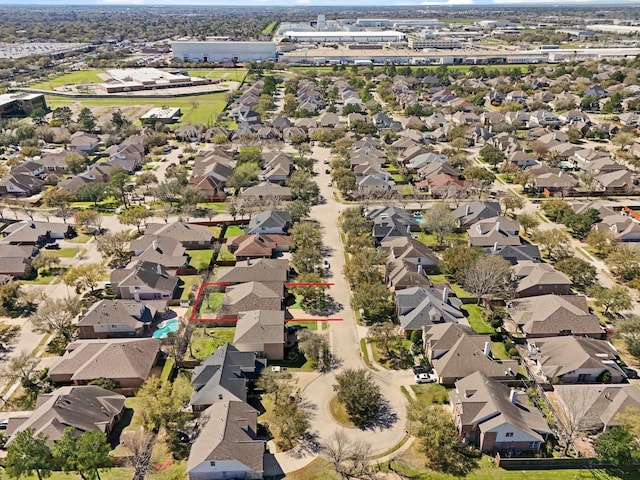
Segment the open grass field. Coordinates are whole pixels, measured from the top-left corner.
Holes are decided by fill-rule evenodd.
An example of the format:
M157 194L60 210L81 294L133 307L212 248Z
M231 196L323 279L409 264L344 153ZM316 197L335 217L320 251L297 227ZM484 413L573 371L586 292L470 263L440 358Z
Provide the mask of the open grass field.
M98 75L106 72L105 70L85 70L68 72L54 78L50 78L44 81L29 85L30 88L53 90L64 85L77 85L104 82Z
M277 21L273 21L267 25L262 31L261 33L264 35L268 35L272 34L279 22Z
M116 98L72 98L50 95L46 96L47 105L52 109L63 106L77 105L81 107L101 107L115 110L119 108L140 106L157 107L167 106L181 108L182 115L177 125L194 124L211 125L216 121L217 117L224 109L227 103L227 96L225 92L209 94L170 98L140 97Z

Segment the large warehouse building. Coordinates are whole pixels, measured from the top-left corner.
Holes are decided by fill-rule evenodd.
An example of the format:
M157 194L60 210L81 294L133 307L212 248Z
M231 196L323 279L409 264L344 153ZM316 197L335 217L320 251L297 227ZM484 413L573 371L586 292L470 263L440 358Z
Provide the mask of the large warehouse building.
M406 36L403 32L393 31L346 32L348 31L332 32L285 31L282 39L287 39L292 42L319 43L373 43L406 41Z
M240 62L273 59L276 59L276 45L272 42L253 42L231 41L176 41L171 43L172 51L175 58L186 61L217 62Z

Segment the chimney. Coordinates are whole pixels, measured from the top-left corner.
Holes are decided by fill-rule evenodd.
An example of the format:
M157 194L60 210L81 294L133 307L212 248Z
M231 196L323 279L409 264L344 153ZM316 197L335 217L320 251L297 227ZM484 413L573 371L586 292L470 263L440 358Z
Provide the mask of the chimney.
M156 271L157 275L162 275L163 271L162 273L162 268L160 264L157 264Z
M466 205L465 212L465 216L468 216L470 213L470 205Z
M491 343L488 341L486 341L484 346L484 350L483 352L486 357L491 358Z
M407 225L407 234L410 235L410 225Z
M493 246L493 251L494 253L498 251L499 242L495 242Z
M512 388L511 387L510 394L510 402L515 405L519 404L518 403L517 396L518 393L516 389Z
M495 223L495 228L496 232L500 232L500 223L499 221Z
M447 288L445 287L442 292L442 301L443 303L447 303L448 299L448 293L449 293Z
M157 240L153 240L152 243L152 249L156 251L158 250L158 244Z
M418 273L422 275L423 273L423 267L422 265L418 265L417 269Z
M560 172L559 171L558 176L559 178L562 177L563 172L561 169Z

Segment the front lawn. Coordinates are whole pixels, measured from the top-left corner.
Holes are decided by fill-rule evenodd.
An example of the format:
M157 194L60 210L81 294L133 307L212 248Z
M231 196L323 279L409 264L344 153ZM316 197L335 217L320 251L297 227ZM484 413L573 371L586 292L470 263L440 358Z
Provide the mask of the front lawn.
M431 233L420 232L412 233L412 235L417 236L417 238L420 242L433 249L436 248L441 248L442 246L438 244L435 234ZM465 232L456 232L445 235L445 244L468 244L468 234Z
M50 250L42 249L41 254L49 256L64 258L72 258L76 256L78 252L79 248L68 247L70 248L63 248L56 250Z
M193 333L191 339L191 350L195 359L203 360L210 356L215 350L226 343L233 343L235 331L235 327L197 327ZM187 349L187 356L189 356L189 349Z
M439 404L444 405L449 403L449 398L447 389L443 386L435 383L429 384L416 384L410 386L417 398L417 401L421 404Z

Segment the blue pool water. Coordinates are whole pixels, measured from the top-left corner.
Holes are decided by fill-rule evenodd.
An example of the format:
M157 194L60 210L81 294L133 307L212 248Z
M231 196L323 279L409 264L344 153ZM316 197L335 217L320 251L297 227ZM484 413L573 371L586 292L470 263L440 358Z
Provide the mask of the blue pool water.
M423 218L421 213L420 212L416 212L415 214L414 212L414 219L418 222L422 222Z
M159 324L159 329L153 333L152 337L159 339L165 338L170 332L176 332L179 328L179 321L176 319L169 319L171 320L164 321Z

